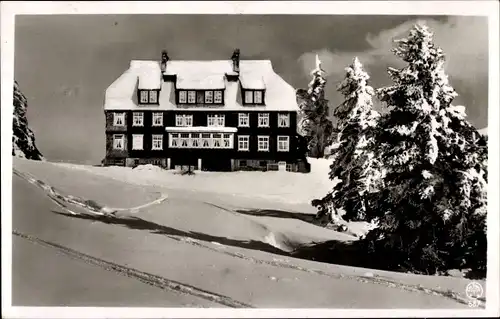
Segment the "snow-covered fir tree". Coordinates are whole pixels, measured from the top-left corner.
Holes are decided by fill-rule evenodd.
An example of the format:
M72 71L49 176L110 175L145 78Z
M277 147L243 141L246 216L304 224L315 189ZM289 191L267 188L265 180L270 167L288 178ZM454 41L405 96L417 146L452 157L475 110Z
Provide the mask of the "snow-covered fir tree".
M299 105L299 112L298 130L299 134L306 138L309 152L312 157L318 158L323 157L326 146L330 143L333 130L333 123L328 119L329 113L328 100L325 99L325 84L326 86L325 72L321 67L321 62L316 55L316 67L311 73L313 77L309 85L308 90L301 89L297 90L297 101Z
M373 110L372 98L374 94L373 88L368 85L369 76L364 70L357 56L351 65L346 68L346 75L343 81L339 84L337 89L344 97L344 101L335 109L334 114L337 120L337 131L336 140L332 146L332 156L333 162L330 167L329 177L335 184L332 190L320 202L321 209L319 215L323 213L333 214L333 220L338 219L337 209L342 209L346 213L342 216L346 220L365 220L367 211L373 206L369 203L369 194L374 192L380 187L381 177L381 165L376 156L375 131L379 114Z
M14 156L34 160L44 160L43 156L38 149L35 143L35 135L28 125L27 114L28 105L27 100L23 93L20 90L17 81L14 81L13 107L13 125L12 148L12 156Z
M416 25L410 32L408 38L397 41L398 46L393 49L394 54L406 62L406 66L400 69L388 68L394 85L376 90L380 100L386 103L390 111L380 119L379 153L384 163L385 174L383 191L378 193L376 204L377 219L379 227L368 234L367 239L375 250L387 252L386 261L389 267L405 267L429 273L448 268L472 268L485 270L486 248L485 217L486 213L487 153L486 140L466 119L465 107L451 104L457 94L449 83L444 67L445 56L442 50L433 44L433 35L427 27Z

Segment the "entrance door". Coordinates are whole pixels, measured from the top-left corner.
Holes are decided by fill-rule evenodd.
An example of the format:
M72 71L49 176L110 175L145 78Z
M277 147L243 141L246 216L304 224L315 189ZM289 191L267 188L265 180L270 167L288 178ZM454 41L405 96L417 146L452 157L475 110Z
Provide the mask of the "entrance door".
M278 167L279 171L283 171L282 172L286 171L286 162L282 161L281 161L279 162L278 163Z

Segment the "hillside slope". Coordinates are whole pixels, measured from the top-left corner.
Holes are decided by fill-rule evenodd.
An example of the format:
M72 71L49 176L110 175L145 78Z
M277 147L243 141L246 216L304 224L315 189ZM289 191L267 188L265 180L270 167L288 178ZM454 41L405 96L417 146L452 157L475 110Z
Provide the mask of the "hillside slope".
M77 207L70 208L83 214L72 215L51 201L36 187L14 176L13 193L13 226L16 231L114 263L159 276L259 307L382 308L467 308L465 288L470 281L463 278L415 275L330 264L295 258L278 247L293 242L290 246L333 239L342 240L342 234L314 226L300 219L300 210L292 210L291 206L276 202L272 214L259 214L267 211L269 202L255 198L250 201L239 196L168 189L158 186L135 185L118 181L86 171L72 169L67 166L19 159L14 159L15 172L27 173L53 186L63 193L94 200L98 203L122 207L140 205L155 199L163 192L169 195L165 202L144 209L106 217L85 213ZM44 288L47 294L54 293L51 289L72 291L75 282L68 273L68 280L54 282ZM26 252L19 265L36 262ZM37 285L39 269L35 267L31 276ZM265 239L272 232L278 245ZM109 298L102 294L101 306L109 303ZM12 249L19 254L25 245L19 245ZM130 298L123 294L123 302ZM84 282L95 282L93 277ZM56 272L59 265L53 261ZM147 300L142 305L152 305ZM17 304L24 304L21 298Z

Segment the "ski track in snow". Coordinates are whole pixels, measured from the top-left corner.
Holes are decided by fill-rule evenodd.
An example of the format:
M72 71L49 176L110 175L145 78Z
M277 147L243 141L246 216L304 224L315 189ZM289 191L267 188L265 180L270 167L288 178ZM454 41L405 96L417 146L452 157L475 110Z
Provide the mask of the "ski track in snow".
M270 261L246 256L238 252L234 252L228 251L226 246L218 243L213 243L217 248L201 243L201 241L184 236L170 235L165 235L166 237L176 241L199 247L251 262L256 264L273 266L274 267L291 269L337 279L355 280L359 282L370 284L378 284L393 288L414 292L419 292L451 299L462 304L468 304L468 299L455 292L426 288L419 285L404 284L390 279L384 279L376 275L372 277L338 274L331 273L316 269L310 268L306 268L292 264L287 261L274 260ZM62 201L77 205L89 211L95 215L111 215L115 218L121 218L113 215L117 211L125 211L136 212L140 209L159 204L167 199L167 196L163 194L158 200L132 208L108 208L104 207L99 210L85 204L85 200L71 195L65 196L60 194L52 187L42 181L37 179L26 173L22 173L14 169L14 174L39 187L46 192L48 197L59 206L66 210L72 215L81 215L70 210ZM205 202L205 204L218 207L227 211L238 214L231 209ZM33 236L21 234L13 231L13 234L27 239ZM49 245L53 247L60 246L57 244L48 242L44 245ZM485 308L485 300L480 300L480 307ZM44 241L33 237L33 241L43 242ZM245 307L252 307L250 306L241 304ZM273 234L271 232L268 236Z
M64 195L59 192L53 187L27 173L22 173L15 169L13 169L14 174L18 176L32 184L37 186L44 190L49 198L59 206L68 212L73 215L80 214L71 210L65 205L62 202L76 205L85 209L93 214L102 215L112 215L119 211L127 211L131 213L136 213L140 210L164 202L169 197L165 194L161 194L159 198L151 202L131 208L115 208L104 206L97 207L89 205L88 200L78 197L70 195Z
M13 230L13 235L20 237L36 244L54 249L58 252L71 258L83 261L86 263L103 268L106 270L120 274L138 280L142 282L161 289L173 291L177 293L199 297L225 306L235 308L253 308L253 306L238 301L226 296L200 289L193 286L182 283L149 273L140 271L136 269L124 266L82 253L67 247L54 243L29 235Z

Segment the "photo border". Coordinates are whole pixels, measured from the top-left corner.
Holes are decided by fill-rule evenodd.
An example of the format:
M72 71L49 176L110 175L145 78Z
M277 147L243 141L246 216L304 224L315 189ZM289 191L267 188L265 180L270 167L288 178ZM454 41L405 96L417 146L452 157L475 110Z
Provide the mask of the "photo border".
M499 315L499 196L495 195L499 188L498 156L499 134L499 17L499 5L497 1L254 1L250 2L236 1L232 2L208 1L142 2L138 1L52 2L9 1L1 3L1 139L2 249L2 317L11 318L100 318L139 318L154 317L205 318L256 317L264 318L275 317L297 318L302 317L477 317ZM377 15L442 15L483 16L488 17L489 46L488 129L489 148L488 152L489 164L488 202L487 231L488 249L487 270L486 309L447 310L391 309L219 309L162 308L42 307L11 307L12 211L12 119L13 107L14 51L15 15L40 15L42 14L222 14L288 14Z

